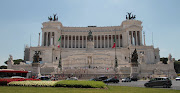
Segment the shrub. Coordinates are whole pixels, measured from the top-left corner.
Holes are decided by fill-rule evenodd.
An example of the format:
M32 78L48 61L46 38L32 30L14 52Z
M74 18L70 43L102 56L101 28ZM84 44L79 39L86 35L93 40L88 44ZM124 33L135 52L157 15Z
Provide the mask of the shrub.
M78 81L68 80L64 80L62 81L58 81L57 84L56 82L54 86L57 87L68 87L83 88L105 88L106 86L107 85L100 81Z
M0 79L0 85L7 85L7 83L14 81L39 81L41 79L31 79L33 78L27 79L20 78L16 79L12 79L11 78L7 79Z
M37 86L46 87L50 87L54 86L55 83L59 81L14 81L7 84L10 86L34 86L39 87Z

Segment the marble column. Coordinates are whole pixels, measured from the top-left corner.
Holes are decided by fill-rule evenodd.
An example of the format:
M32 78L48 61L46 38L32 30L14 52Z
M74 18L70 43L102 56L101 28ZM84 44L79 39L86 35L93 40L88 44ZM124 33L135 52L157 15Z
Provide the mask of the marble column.
M124 43L123 42L123 35L121 34L120 38L121 36L121 45L123 48Z
M132 41L131 37L132 39L131 35L131 31L129 31L128 35L128 39L129 45L132 45L131 41L132 43Z
M142 43L142 31L138 31L140 32L140 45L144 45Z
M64 35L64 49L65 47L65 43L66 45L65 39L66 35Z
M118 36L119 48L120 46L120 33ZM129 39L129 36L128 37Z
M52 47L53 43L53 39L52 32L50 32L50 44Z
M50 37L49 41L49 45L53 44L52 43L51 39L52 37L52 32L48 33L50 34L49 37Z
M84 36L82 36L82 48L84 48Z
M48 46L50 46L50 32L48 32Z
M109 48L109 35L107 35L107 37L108 43L107 41L108 45L107 48Z
M44 32L42 32L42 41L41 46L44 46Z
M131 31L131 45L135 44L134 43L133 36L133 31Z
M76 47L76 34L75 36L75 49Z
M72 37L72 43L71 41L72 45L72 49L74 46L74 41L75 41L73 37L75 36L73 34Z
M97 34L97 48L99 47L99 43L98 45L99 41L98 39L99 39Z
M135 35L136 39L136 46L138 46L138 40L137 35L137 31L135 31L136 35L135 33L136 37Z
M106 48L106 41L105 43L106 39L105 36L107 35L104 35L104 48Z
M73 36L71 34L70 36L71 40L70 38L71 42L71 47L69 48L73 48L72 44L73 40Z
M87 35L86 37L86 49L87 47Z
M96 45L95 40L95 35L93 35L93 37L94 47L94 49Z
M80 34L78 37L78 44L79 42L78 47L79 49L80 47Z
M96 48L98 48L98 35L96 35Z
M67 48L69 48L69 35L67 35Z
M99 39L100 43L99 41L100 45L100 49L102 45L102 40L101 35L99 35L100 37L100 41Z
M46 32L46 46L48 46L48 32Z
M111 35L111 47L112 47L114 42L113 41L113 35Z

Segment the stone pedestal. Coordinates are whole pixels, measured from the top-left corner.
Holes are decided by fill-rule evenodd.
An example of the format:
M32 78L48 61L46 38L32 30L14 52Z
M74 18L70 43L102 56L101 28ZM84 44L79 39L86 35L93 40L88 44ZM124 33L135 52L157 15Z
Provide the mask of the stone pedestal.
M130 77L136 77L137 78L139 73L138 64L136 63L131 63L131 70Z
M94 50L94 42L92 41L88 41L87 44L87 51L91 51Z
M40 76L40 63L32 63L32 75L35 76Z

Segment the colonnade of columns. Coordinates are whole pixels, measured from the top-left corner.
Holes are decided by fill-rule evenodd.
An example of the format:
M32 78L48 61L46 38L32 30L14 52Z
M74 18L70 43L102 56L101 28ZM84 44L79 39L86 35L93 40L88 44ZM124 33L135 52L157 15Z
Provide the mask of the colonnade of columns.
M62 35L61 40L61 47L64 48L86 48L87 46L87 36L81 35ZM115 35L93 35L94 48L111 48L113 46L114 40ZM128 40L129 38L129 44L132 45L141 45L141 35L140 31L129 31L129 35ZM43 36L42 45L45 46L55 45L55 43L54 32L43 32ZM116 45L117 49L119 47L123 47L123 38L122 34L118 34L117 36L116 34Z
M140 31L129 31L129 44L132 45L136 45L134 46L141 45L141 41L140 38L141 40L141 35Z
M86 48L87 46L87 36L79 35L62 35L62 37L61 44L62 48ZM114 39L115 35L93 35L93 39L92 39L94 43L94 48L112 48L112 47L114 43ZM123 38L122 34L118 34L120 35L116 35L116 47L123 47Z
M42 39L43 37L42 44L43 46L47 46L54 45L54 32L43 32L43 36Z

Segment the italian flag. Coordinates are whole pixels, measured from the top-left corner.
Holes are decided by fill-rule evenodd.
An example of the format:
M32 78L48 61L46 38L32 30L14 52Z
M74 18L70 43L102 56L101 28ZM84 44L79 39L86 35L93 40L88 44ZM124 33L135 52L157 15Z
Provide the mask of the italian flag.
M112 47L113 48L115 48L116 47L115 38L114 36L114 43Z
M59 49L60 47L61 41L61 35L60 38L58 40L60 43L58 46Z

